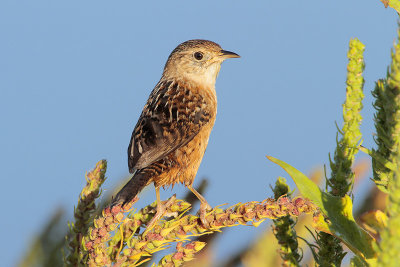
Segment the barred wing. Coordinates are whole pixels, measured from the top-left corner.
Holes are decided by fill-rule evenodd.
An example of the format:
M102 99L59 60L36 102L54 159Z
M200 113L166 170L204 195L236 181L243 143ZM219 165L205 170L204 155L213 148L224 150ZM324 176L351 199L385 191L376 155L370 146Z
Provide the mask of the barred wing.
M174 151L190 142L211 119L212 115L210 109L206 101L201 95L192 93L190 90L180 86L176 83L168 81L160 81L152 92L134 129L128 149L128 163L130 172L133 173L135 169L141 169L165 157Z

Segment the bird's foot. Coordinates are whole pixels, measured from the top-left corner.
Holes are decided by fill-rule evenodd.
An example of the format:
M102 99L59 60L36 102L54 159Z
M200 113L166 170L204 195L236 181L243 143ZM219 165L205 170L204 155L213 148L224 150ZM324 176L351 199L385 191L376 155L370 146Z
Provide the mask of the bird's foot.
M156 224L161 217L163 217L164 214L169 207L173 204L176 199L176 195L174 195L164 203L160 202L161 203L157 203L156 213L152 219L150 221L147 226L145 231L143 232L142 236L145 236Z
M202 202L200 205L199 216L202 223L205 228L210 228L210 225L206 218L207 212L213 209L212 208L207 202Z

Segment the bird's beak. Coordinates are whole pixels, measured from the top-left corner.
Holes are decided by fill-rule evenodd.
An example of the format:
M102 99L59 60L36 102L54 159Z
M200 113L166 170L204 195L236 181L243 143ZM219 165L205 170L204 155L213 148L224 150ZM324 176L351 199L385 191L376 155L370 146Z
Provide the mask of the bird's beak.
M241 57L237 54L236 53L224 50L219 51L221 52L220 56L225 59L230 58L239 58Z

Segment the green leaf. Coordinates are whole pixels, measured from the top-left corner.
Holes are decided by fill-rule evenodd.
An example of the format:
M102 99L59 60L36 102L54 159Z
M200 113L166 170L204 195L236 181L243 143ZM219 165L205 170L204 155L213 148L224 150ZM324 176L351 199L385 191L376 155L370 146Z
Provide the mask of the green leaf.
M376 242L368 233L358 226L353 217L352 212L352 202L349 196L346 196L342 198L333 196L331 194L321 191L321 189L305 175L290 165L278 159L268 156L267 157L268 159L282 167L293 179L302 195L310 200L319 207L321 211L328 219L326 223L327 230L333 235L342 240L348 248L367 262L371 263L375 261L376 255L373 248L373 244Z
M368 149L368 148L361 146L359 146L358 149L363 152L367 154L376 160L380 163L385 167L389 169L389 170L396 171L396 165L392 162L391 162L384 157L380 155L377 151Z

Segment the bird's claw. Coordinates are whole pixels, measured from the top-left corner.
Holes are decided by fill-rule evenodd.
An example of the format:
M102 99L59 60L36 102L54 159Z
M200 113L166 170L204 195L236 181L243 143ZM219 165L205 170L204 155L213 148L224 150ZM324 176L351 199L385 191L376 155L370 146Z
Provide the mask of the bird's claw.
M207 212L213 209L212 208L208 203L201 203L200 205L199 216L202 223L205 228L210 228L210 225L206 218Z
M152 219L151 219L142 235L145 236L156 224L161 217L163 217L164 214L169 207L173 204L176 199L176 195L175 194L164 203L164 205L161 201L161 203L157 203L156 213Z

